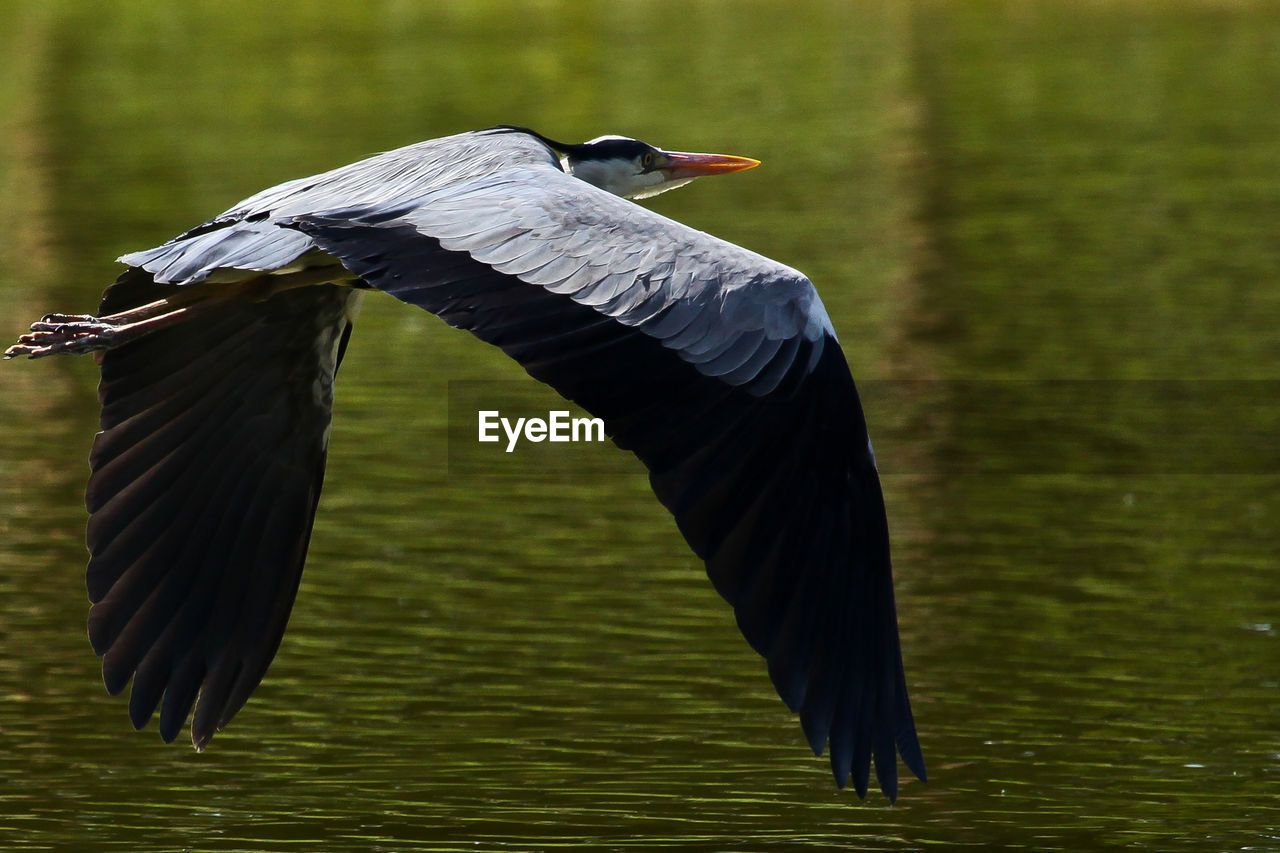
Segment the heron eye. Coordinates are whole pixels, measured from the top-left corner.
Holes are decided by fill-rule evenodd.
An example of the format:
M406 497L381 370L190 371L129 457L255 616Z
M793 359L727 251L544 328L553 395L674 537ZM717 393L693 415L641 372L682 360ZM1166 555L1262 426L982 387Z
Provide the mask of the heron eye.
M654 152L650 151L642 155L640 163L643 170L648 171L654 167L655 163L655 156Z

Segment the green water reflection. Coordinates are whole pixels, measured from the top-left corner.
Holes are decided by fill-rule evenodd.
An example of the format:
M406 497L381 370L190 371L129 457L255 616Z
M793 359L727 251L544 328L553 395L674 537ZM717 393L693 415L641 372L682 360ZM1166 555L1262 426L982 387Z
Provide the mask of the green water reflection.
M868 407L890 505L905 652L931 783L906 783L897 807L836 792L665 514L633 459L603 447L577 446L552 466L530 456L450 466L449 379L511 384L521 373L500 354L391 299L369 299L343 371L327 486L303 587L280 655L256 696L204 755L129 730L123 701L104 696L84 633L82 484L96 415L94 366L86 360L2 365L0 391L0 848L18 850L790 849L1280 849L1280 598L1275 581L1279 508L1269 387L1280 375L1280 144L1280 16L1270 4L754 2L252 4L10 1L0 42L0 313L7 339L45 310L91 308L120 253L159 242L262 186L419 139L500 122L524 123L566 139L623 131L675 148L731 151L764 159L763 169L659 198L660 210L803 269L818 283L857 375L871 380ZM1137 381L1140 410L1112 397L1096 418L1009 418L1046 409L1051 379ZM1249 393L1166 398L1144 380L1252 380ZM557 398L528 384L531 404L551 408Z

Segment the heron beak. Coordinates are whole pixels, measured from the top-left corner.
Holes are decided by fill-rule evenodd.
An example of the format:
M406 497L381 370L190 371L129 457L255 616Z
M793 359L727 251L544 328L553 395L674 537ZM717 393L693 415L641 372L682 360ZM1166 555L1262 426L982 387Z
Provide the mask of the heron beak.
M760 165L760 161L749 158L730 155L695 153L662 152L667 159L667 164L660 169L668 175L668 180L678 180L716 174L724 174L749 169Z

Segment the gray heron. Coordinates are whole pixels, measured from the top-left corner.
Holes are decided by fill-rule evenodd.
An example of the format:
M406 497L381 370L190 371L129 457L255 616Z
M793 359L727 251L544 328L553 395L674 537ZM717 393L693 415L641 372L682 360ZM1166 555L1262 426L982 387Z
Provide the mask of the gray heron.
M127 268L105 292L98 316L47 314L5 357L93 352L100 365L101 430L93 443L87 505L89 636L112 695L131 685L129 718L140 729L159 708L159 732L171 742L190 718L193 743L202 750L246 702L276 654L298 586L324 473L335 380L363 292L381 290L503 349L532 375L604 421L611 439L646 464L653 489L726 601L816 755L828 748L835 780L865 796L872 765L885 796L897 798L897 756L923 781L925 769L908 700L897 627L885 506L861 404L829 318L811 281L794 269L654 213L633 202L704 176L754 167L750 158L665 151L633 139L610 136L579 144L558 143L524 127L502 126L423 142L265 190L160 246L121 257Z

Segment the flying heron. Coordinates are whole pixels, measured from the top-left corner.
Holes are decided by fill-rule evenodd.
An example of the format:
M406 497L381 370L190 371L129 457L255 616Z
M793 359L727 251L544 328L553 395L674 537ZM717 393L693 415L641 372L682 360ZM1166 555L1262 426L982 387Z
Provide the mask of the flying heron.
M828 748L836 783L865 795L872 763L885 796L897 795L897 754L921 780L926 776L907 694L897 629L885 505L861 406L834 328L810 280L795 270L632 203L708 175L758 166L751 158L664 151L634 139L608 135L580 144L558 143L524 127L502 126L423 142L262 191L161 246L123 256L127 268L106 291L97 316L47 314L5 357L93 352L101 367L101 417L87 486L89 635L112 695L132 681L129 718L140 729L159 707L161 736L171 742L191 715L192 742L201 750L246 702L276 654L299 583L325 468L334 383L364 290L382 290L500 347L532 375L604 421L612 440L647 465L652 487L727 602L816 755Z

